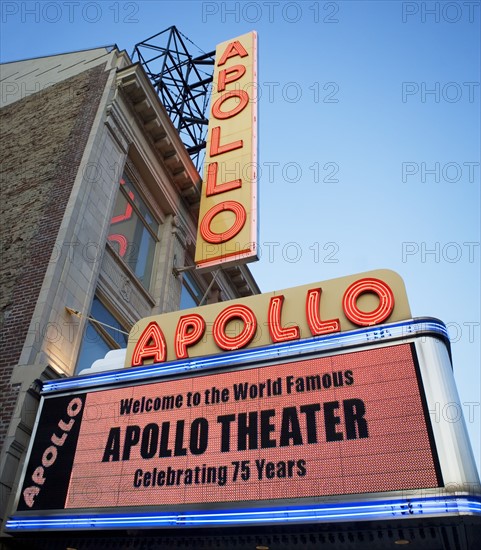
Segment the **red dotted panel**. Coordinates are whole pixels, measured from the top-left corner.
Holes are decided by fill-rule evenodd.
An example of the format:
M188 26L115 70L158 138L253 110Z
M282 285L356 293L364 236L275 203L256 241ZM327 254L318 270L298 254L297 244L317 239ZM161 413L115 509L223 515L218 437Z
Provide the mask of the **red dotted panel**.
M329 357L309 359L276 365L90 393L87 397L71 479L66 508L155 505L313 497L437 487L438 481L410 345L404 344ZM121 415L119 404L137 400L161 398L178 398L179 408ZM226 402L206 403L206 391L211 397L213 387L223 393ZM190 443L191 426L201 424L205 435ZM130 457L124 461L127 427L132 425ZM235 387L247 384L247 399L236 399ZM175 456L176 437L179 455L185 447L185 456ZM193 401L194 393L201 397L198 406ZM310 414L300 407L310 405Z

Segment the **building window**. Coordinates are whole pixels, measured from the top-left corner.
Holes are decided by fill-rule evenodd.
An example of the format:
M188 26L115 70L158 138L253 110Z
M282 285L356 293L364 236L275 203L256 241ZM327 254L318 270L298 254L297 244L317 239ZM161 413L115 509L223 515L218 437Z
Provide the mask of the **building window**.
M89 320L87 325L77 363L77 373L92 366L93 362L99 359L104 358L109 350L127 347L128 335L123 332L127 332L125 328L104 305L96 295L93 301L90 315L95 321ZM95 322L100 321L102 324Z
M203 294L200 288L196 282L193 276L186 271L182 276L182 285L180 303L180 309L185 309L192 308L198 306L203 296Z
M150 285L159 225L153 216L128 175L125 172L121 180L110 228L108 239L117 253L133 272L145 289L149 291Z

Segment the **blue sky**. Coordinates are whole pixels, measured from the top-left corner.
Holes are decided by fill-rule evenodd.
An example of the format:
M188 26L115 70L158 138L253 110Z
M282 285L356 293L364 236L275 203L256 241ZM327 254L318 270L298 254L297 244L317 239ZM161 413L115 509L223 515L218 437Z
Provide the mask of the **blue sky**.
M447 324L451 335L455 375L478 467L481 463L480 277L480 2L316 1L299 2L103 2L2 2L1 58L3 62L82 49L114 43L131 53L135 44L173 24L203 51L212 51L217 43L255 29L259 36L260 119L259 145L260 179L260 261L250 266L263 292L379 268L392 268L404 278L414 316L435 316Z

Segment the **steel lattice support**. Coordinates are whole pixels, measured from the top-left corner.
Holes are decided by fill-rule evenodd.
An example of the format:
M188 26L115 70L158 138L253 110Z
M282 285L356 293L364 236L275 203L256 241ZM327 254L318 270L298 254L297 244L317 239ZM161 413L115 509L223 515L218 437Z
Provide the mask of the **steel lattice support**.
M206 115L210 94L210 87L212 79L215 52L203 53L196 57L191 56L184 41L192 42L173 26L136 44L132 55L132 61L140 63L150 79L198 170L200 170L201 154L205 148L208 119Z

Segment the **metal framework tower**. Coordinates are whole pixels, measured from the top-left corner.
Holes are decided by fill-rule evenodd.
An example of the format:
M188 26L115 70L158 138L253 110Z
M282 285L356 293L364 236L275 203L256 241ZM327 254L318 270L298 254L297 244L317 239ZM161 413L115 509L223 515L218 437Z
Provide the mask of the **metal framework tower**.
M210 94L210 86L212 81L215 52L206 53L201 50L174 26L173 26L135 45L131 58L135 62L139 62L150 79L198 170L203 158L202 152L206 145L206 136L208 120L206 115ZM202 53L196 57L192 56L185 45L185 41L191 42Z

